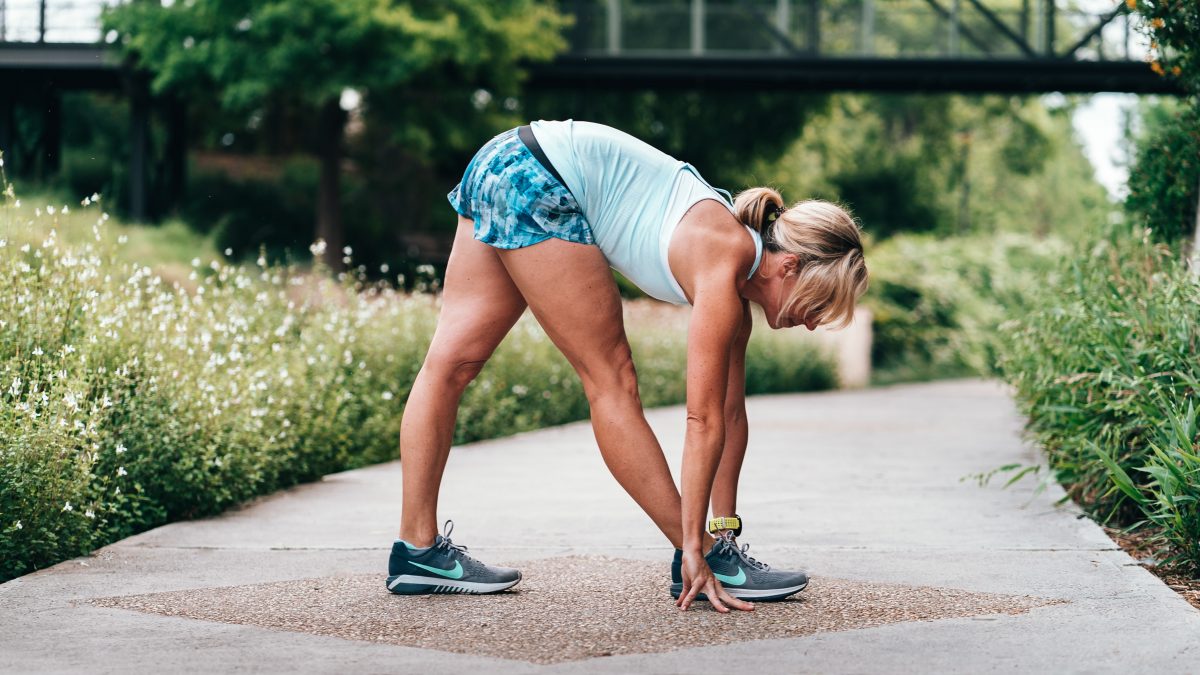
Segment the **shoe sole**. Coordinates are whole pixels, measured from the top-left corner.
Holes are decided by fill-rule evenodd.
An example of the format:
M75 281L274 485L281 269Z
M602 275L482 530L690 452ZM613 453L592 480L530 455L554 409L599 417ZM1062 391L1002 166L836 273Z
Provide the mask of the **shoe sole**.
M740 589L727 586L723 588L732 596L739 599L765 602L781 600L801 591L807 587L808 581L796 586L779 589ZM682 584L673 584L670 589L671 596L677 600L682 592ZM700 600L708 600L706 594L698 593L695 599Z
M514 581L491 583L463 581L417 575L395 575L387 577L387 588L391 593L405 595L442 594L487 594L498 593L514 586L522 580L520 574Z

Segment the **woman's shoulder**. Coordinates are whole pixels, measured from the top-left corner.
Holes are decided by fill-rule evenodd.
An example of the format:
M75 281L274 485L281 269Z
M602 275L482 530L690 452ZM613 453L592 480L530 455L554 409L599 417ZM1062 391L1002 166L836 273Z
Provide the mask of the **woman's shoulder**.
M701 273L711 270L735 270L742 279L748 275L757 255L757 247L751 231L732 214L726 205L718 199L704 199L693 204L684 215L679 224L680 257L689 261L689 266Z

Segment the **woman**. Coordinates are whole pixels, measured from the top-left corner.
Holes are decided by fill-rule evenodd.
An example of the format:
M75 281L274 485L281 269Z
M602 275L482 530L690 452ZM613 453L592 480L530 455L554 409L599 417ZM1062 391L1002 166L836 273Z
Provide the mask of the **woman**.
M855 302L868 285L858 226L842 208L816 199L785 208L779 193L769 188L746 189L731 205L690 166L625 133L600 124L567 120L537 122L497 135L477 152L448 198L460 217L447 268L441 312L432 342L410 394L401 426L403 485L402 525L389 562L388 588L394 593L487 593L507 589L521 580L519 571L482 564L435 530L437 499L462 393L527 306L582 379L599 448L613 475L676 548L671 592L682 610L696 599L708 599L718 611L753 608L744 598L776 600L805 588L806 574L770 569L737 547L736 489L747 438L744 404L745 351L751 328L750 301L763 307L771 329L850 322ZM624 332L621 302L610 265L652 296L676 304L691 304L686 375L687 421L680 497L657 439L644 418L631 352ZM706 529L710 497L714 518Z

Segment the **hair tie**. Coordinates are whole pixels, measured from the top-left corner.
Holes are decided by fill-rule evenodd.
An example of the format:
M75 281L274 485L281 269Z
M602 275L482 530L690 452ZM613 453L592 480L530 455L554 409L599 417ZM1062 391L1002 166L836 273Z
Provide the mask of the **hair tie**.
M783 213L787 209L782 205L771 207L768 211L760 233L765 244L769 250L776 250L778 247L773 234L773 225Z

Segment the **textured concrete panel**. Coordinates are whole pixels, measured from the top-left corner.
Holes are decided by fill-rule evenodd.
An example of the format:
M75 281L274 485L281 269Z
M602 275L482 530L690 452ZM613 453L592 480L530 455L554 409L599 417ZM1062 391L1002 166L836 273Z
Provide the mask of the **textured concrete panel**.
M512 591L490 596L398 596L387 592L381 574L353 575L93 599L92 605L350 639L550 664L604 656L671 651L684 648L857 629L895 623L1000 614L1020 615L1033 608L1066 602L1056 599L816 577L807 589L787 601L757 604L754 611L720 615L702 601L686 612L678 611L668 594L664 564L593 556L572 556L514 563L526 576Z

